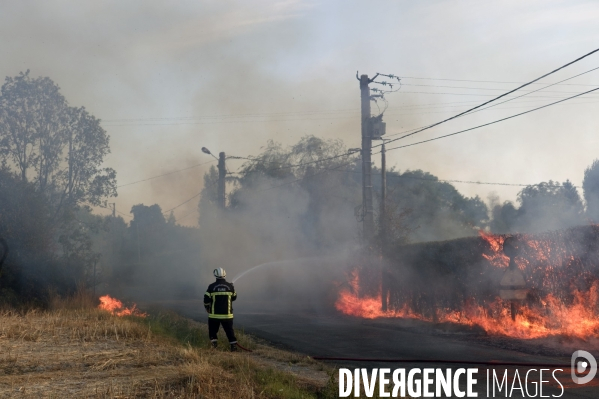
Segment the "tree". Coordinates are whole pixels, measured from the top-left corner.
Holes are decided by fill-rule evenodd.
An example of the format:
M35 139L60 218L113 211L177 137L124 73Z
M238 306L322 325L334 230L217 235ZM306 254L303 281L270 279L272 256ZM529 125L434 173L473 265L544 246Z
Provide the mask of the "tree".
M485 227L488 221L488 212L486 204L478 197L470 198L465 197L457 191L455 187L448 183L439 181L437 177L421 170L407 171L401 173L392 170L387 173L388 189L387 197L389 202L397 204L399 209L410 210L404 219L405 226L411 231L412 240L419 241L443 240L472 235L479 229Z
M139 204L132 207L131 212L134 216L130 226L132 235L135 239L140 250L140 257L144 260L163 250L165 245L164 240L165 235L166 221L159 205L155 204L150 206Z
M512 232L516 223L518 215L518 210L511 201L505 201L502 205L498 204L493 207L492 212L492 220L490 224L491 232L499 234L504 234Z
M55 215L59 216L66 208L72 209L82 204L98 205L105 204L105 197L116 196L116 172L110 168L101 168L105 156L110 152L108 135L100 125L100 121L89 113L82 107L78 108L70 107L55 83L47 77L32 78L28 71L15 77L7 77L1 89L0 104L0 158L3 164L16 171L23 182L31 181L39 191L47 197L55 210Z
M518 231L525 232L535 232L565 228L578 225L584 222L583 217L583 205L579 195L575 188L569 180L561 184L551 181L525 187L518 195L518 199L520 206L515 227Z
M45 197L35 188L33 183L23 181L18 177L3 168L0 172L0 235L8 244L10 250L0 277L0 301L17 303L21 297L29 301L46 301L49 287L55 289L58 294L72 293L78 281L83 281L85 269L69 262L70 255L56 256L54 249L54 229L51 218L51 210Z
M99 255L93 251L90 230L95 228L94 223L82 223L78 218L83 214L90 212L89 206L106 205L106 197L116 196L116 172L110 168L102 168L103 159L110 152L108 135L100 125L100 120L88 113L84 107L70 107L56 84L47 77L32 78L27 70L15 77L7 77L0 90L0 163L37 194L45 199L44 206L48 213L51 228L46 232L52 239L51 256L66 267L65 273L74 278L85 280L86 273L98 260ZM55 244L60 244L61 252Z
M596 159L586 170L585 168L583 183L583 192L586 203L586 213L589 218L596 223L599 222L599 159Z

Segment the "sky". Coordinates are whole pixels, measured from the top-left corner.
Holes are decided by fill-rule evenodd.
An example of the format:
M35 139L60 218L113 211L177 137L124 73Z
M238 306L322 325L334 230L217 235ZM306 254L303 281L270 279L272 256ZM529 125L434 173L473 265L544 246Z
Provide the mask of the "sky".
M520 0L334 1L123 1L4 0L0 8L0 75L13 76L29 68L32 76L50 76L72 106L83 106L100 120L111 138L111 153L104 164L117 170L118 196L115 200L118 212L128 216L132 205L157 203L167 211L199 193L212 158L201 152L201 147L235 156L257 155L270 139L290 146L308 133L328 139L342 139L348 148L360 146L360 93L355 71L372 76L377 73L401 76L401 89L385 96L389 105L384 115L389 139L398 137L405 131L438 122L551 71L599 47L599 1ZM584 171L599 155L599 92L502 122L434 142L388 151L387 163L398 170L423 169L443 179L501 183L530 184L551 180L581 185ZM393 143L408 144L484 124L599 87L599 69L491 109L463 117ZM520 187L454 183L464 195L515 201ZM599 52L535 84L534 90L599 67ZM197 225L197 199L175 208L175 215L181 224ZM243 161L229 160L227 166L232 172L241 166ZM190 169L151 180L145 179L185 168Z

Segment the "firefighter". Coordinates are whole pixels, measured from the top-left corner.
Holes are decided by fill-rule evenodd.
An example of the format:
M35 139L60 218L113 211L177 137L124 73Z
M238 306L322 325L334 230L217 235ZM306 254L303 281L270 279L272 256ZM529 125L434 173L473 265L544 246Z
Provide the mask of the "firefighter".
M233 328L233 313L232 302L236 300L237 296L233 284L225 280L226 274L224 268L216 268L213 273L216 278L215 282L209 285L204 296L204 306L209 315L208 323L209 335L212 347L216 348L218 341L217 334L221 324L229 341L231 351L237 351L237 342Z

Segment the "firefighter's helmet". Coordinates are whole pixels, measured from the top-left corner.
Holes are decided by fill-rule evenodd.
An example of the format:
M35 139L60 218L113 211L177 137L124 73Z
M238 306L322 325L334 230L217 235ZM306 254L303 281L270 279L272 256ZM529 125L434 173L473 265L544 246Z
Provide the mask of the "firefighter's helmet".
M216 278L225 278L226 276L226 271L222 268L217 268L216 270L215 268L213 273Z

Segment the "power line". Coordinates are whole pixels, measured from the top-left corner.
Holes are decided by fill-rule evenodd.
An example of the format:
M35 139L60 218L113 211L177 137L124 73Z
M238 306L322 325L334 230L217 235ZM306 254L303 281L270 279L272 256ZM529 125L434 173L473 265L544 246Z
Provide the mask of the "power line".
M388 151L396 149L432 141L462 133L504 121L510 119L538 110L572 99L576 98L589 93L599 90L599 86L597 88L581 93L575 95L564 99L529 110L504 118L491 122L474 127L449 134L407 145L389 148ZM352 155L351 152L347 154L342 154L314 161L292 165L287 165L276 168L268 169L268 171L285 169L317 163L324 161ZM385 142L387 143L392 142L426 129L416 128L414 133L411 133L402 137ZM234 159L245 159L254 162L258 162L261 160L248 157L231 157ZM380 144L372 147L380 147ZM278 162L266 162L269 163L280 163ZM437 124L443 123L441 121Z
M116 188L119 188L127 186L132 185L151 180L157 178L177 173L204 165L206 164L215 162L215 160L210 160L212 161L205 162L188 167L163 174L154 176L141 180L117 186Z
M545 183L528 184L522 183L511 183L489 182L473 181L467 180L445 179L441 179L436 177L432 178L424 178L413 176L409 176L394 174L388 170L387 175L388 178L411 179L436 182L457 183L484 185L506 186L523 187L534 186L538 186ZM362 174L362 171L350 170L340 170L328 168L327 171L335 171L345 173ZM550 187L563 187L563 184L551 185L547 185ZM381 175L381 173L373 172L373 175ZM582 188L579 186L572 185L572 187L577 188Z
M275 168L270 168L265 171L272 171L277 170L286 169L318 163L329 160L331 160L354 155L354 153L344 153L333 156L313 161L305 162L297 164L287 165ZM253 162L275 163L276 164L281 163L274 161L262 161L259 159L248 157L235 157L232 159L244 159Z
M174 207L162 212L162 214L165 214L173 210L178 208L183 205L189 202L195 198L201 195L203 190L211 187L218 183L218 180L215 180L210 184L206 186L203 187L201 191L183 202L179 204Z
M527 83L521 85L516 88L511 90L483 103L444 120L433 124L416 131L395 139L390 141L395 141L410 136L452 120L460 117L495 101L517 91L538 81L567 67L599 51L599 48L598 48L570 62ZM590 90L589 93L595 90Z
M401 79L406 79L427 80L450 81L463 82L486 83L510 84L521 84L526 82L518 81L500 81L478 80L457 79L441 78L415 77L411 77L403 76L405 77L401 77ZM541 83L532 83L535 84L543 84Z
M596 67L591 69L584 72L578 74L569 78L564 79L556 83L551 84L527 93L522 94L518 96L511 98L496 104L491 105L488 107L483 108L473 112L472 113L480 112L485 110L505 103L514 100L528 95L529 94L543 90L549 87L551 87L561 83L575 78L599 69L599 67Z
M302 177L288 182L273 186L263 189L256 190L254 191L260 192L282 187L288 185L319 175L329 171L335 171L344 166L346 166L350 165L353 161L352 162L348 162L344 164L342 164L334 168L324 168L317 172L313 174L305 176Z
M195 213L199 211L197 210L199 209L195 208L193 210L187 213L179 218L176 218L176 221L179 222L182 220L183 220Z
M196 194L190 198L179 204L174 207L162 212L164 214L165 214L189 202L195 198L201 195L201 190L200 192Z
M202 125L207 125L227 123L259 123L282 122L315 122L327 120L352 119L359 118L355 115L345 115L341 116L315 118L304 118L282 119L260 119L246 120L224 121L198 121L163 123L137 123L115 124L106 124L105 127L122 127L145 126L153 126L157 127L166 126L179 126ZM466 96L485 97L492 97L495 95L489 94L455 93L439 92L412 92L402 91L398 93L419 94L446 95ZM536 98L540 99L545 98L551 99L564 98L559 96L530 96L530 98ZM567 94L574 93L572 92L560 92ZM476 101L462 102L465 103L471 103Z
M478 181L458 180L442 179L433 179L421 178L413 176L408 176L394 175L388 173L386 177L397 178L401 178L421 180L430 181L434 181L450 183L460 183L469 184L486 185L505 186L524 187L535 186L539 186L544 183L531 184L513 183L484 182ZM556 185L548 185L548 187L564 187L563 183ZM580 188L580 186L571 185L575 188Z
M563 102L583 95L592 92L599 90L599 86L598 88L593 89L568 98L564 99L548 104L520 113L513 115L484 124L452 133L421 141L401 146L389 148L386 150L389 151L396 149L408 147L428 142L433 141L452 136L487 126L520 116L529 113ZM398 140L407 136L402 136L402 137L388 141L387 143Z
M449 179L429 178L422 178L414 176L408 176L388 174L388 178L410 179L426 181L452 183L458 183L484 185L507 186L521 187L536 186L543 184L543 183L532 184L512 183L487 182ZM338 170L343 167L351 165L352 162L347 162L334 168L324 168L317 172L291 181L261 189L248 189L249 191L260 192L267 191L290 185L332 171L346 173L360 174L363 172L348 170ZM161 213L166 214L176 209L201 195L201 191L183 202ZM177 220L180 221L198 211L194 209ZM117 210L116 212L129 218L133 218L133 216L125 214ZM563 183L559 185L547 185L550 187L563 187ZM204 189L213 186L215 182L204 187ZM574 188L580 188L580 186L573 185Z
M129 218L133 218L133 216L123 213L117 210L116 213L120 214L121 215Z
M448 86L442 85L410 84L402 83L402 86L423 87L449 88L475 90L502 91L506 89L494 87L496 88L475 87L461 86ZM560 84L560 82L551 84L551 86L557 85L564 86L597 86L592 84ZM543 84L541 83L534 83L537 84ZM560 93L562 92L557 92Z

